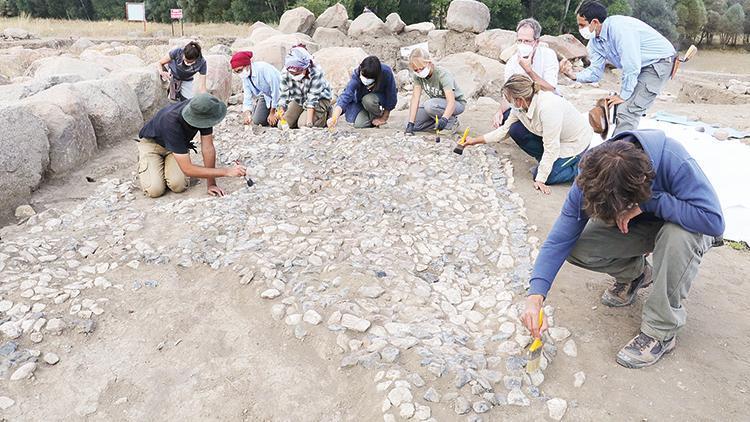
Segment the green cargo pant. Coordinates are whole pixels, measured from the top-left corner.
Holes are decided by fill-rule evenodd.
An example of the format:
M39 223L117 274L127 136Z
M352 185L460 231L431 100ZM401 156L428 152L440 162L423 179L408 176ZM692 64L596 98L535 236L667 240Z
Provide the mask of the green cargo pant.
M686 322L686 311L681 301L686 298L692 282L696 276L703 256L712 246L713 238L702 234L689 232L677 224L665 222L637 222L630 225L628 234L622 234L616 226L608 226L598 221L590 220L568 258L570 263L589 270L609 274L619 282L630 282L642 274L645 264L645 254L653 252L653 286L649 296L643 305L641 331L652 337L663 341L672 338Z

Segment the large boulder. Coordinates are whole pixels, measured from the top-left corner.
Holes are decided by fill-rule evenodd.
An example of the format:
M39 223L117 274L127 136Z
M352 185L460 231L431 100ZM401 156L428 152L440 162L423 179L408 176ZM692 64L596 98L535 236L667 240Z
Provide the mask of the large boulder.
M253 33L257 30L261 28L271 28L270 26L265 23L260 21L255 21L250 27L247 34L248 37L252 36Z
M231 56L232 54L232 50L229 46L222 44L217 44L208 49L207 54L213 54Z
M414 32L419 34L426 35L431 31L436 29L434 24L430 22L422 22L405 26L404 31L405 33Z
M0 74L12 78L24 75L27 70L34 61L47 57L59 55L60 51L48 48L32 49L28 49L20 47L15 47L0 51Z
M290 34L295 33L310 33L315 22L315 15L309 10L303 7L297 7L284 12L279 23L279 29L281 32Z
M498 61L480 55L472 52L463 52L448 56L438 62L438 65L447 69L452 73L458 85L466 97L471 98L475 98L482 95L492 85L497 84L501 85L504 81L504 65Z
M318 27L315 31L312 38L315 42L321 46L325 47L338 46L344 46L347 40L347 36L342 32L338 29L322 27Z
M357 67L368 54L362 48L354 47L330 47L321 49L314 54L314 60L317 65L324 69L326 77L335 93L340 92L346 85L350 79L353 69Z
M248 37L249 42L254 44L263 42L272 37L283 35L284 33L276 29L266 26L264 27L262 26L255 29Z
M109 72L101 65L66 56L59 56L57 57L48 57L33 62L27 71L27 75L33 76L36 79L42 79L53 76L60 75L71 74L80 76L84 80L91 80L105 78Z
M328 8L319 16L315 22L315 28L335 28L345 32L348 25L348 13L346 8L340 3L336 3L336 4Z
M74 42L70 47L70 49L73 53L78 54L82 53L84 50L97 46L94 42L87 38L80 38Z
M142 59L135 55L129 54L122 54L110 56L102 54L101 52L94 50L87 50L80 55L80 59L87 62L95 63L101 66L109 72L120 69L136 68L145 66L145 63Z
M267 62L280 69L282 68L285 56L292 47L300 43L306 45L307 49L312 53L318 50L318 44L313 42L312 38L304 34L285 34L272 37L252 47L253 55L253 60Z
M469 32L458 32L446 30L433 30L428 33L428 50L436 57L444 57L451 54L467 51L473 51L476 34Z
M97 144L101 147L110 146L125 140L135 138L143 123L143 118L136 95L126 82L118 79L104 79L78 82L72 85L72 89L78 92L81 98L85 98L86 110L93 126L97 139Z
M231 44L230 49L235 53L241 51L252 51L254 43L248 38L238 38Z
M232 75L229 56L221 55L205 55L208 69L206 79L206 86L209 93L226 102L232 94Z
M134 92L137 98L140 110L143 116L144 120L149 119L159 110L166 105L167 100L167 96L158 71L155 66L147 66L143 67L128 69L120 69L109 74L108 78L124 81Z
M44 122L48 139L49 149L49 171L54 174L61 174L78 167L96 153L97 143L95 132L88 115L85 103L86 99L80 96L78 92L71 88L71 84L61 84L27 98L21 102L36 116Z
M570 60L574 60L580 58L588 58L588 52L586 46L579 41L576 37L570 34L562 34L564 35L554 36L546 35L541 37L540 41L545 42L557 53L560 58L564 58Z
M0 191L0 221L12 219L15 208L20 205L28 202L31 192L39 186L49 161L49 145L44 122L22 105L17 104L0 105L0 119L3 123L3 129L0 133Z
M348 30L348 35L355 38L360 37L373 37L375 38L388 35L388 31L385 26L385 24L375 13L367 12L360 15L355 19L351 23Z
M35 35L24 29L20 28L6 28L2 33L2 37L8 40L23 40L37 38Z
M475 42L475 47L478 54L497 60L499 60L503 51L516 43L516 33L512 31L500 29L492 29L476 35Z
M83 81L80 76L73 74L63 74L61 75L55 75L41 79L27 78L18 82L6 85L0 86L0 103L9 103L29 97L62 83L73 83Z
M155 63L159 61L168 54L170 50L170 46L167 44L158 44L156 45L150 45L143 48L140 57L147 63Z
M468 32L481 33L488 27L490 20L490 12L488 6L481 2L473 0L453 0L450 4L446 16L446 27L451 30L459 32Z
M399 34L404 31L406 25L405 24L399 15L399 14L394 12L388 15L385 22L386 27L389 32L395 34Z

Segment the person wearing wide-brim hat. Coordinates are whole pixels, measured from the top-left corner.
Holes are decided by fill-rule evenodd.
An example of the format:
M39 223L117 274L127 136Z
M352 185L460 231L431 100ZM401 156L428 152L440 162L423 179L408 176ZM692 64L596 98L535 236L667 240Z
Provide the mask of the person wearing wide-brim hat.
M227 105L215 97L206 93L197 95L190 100L168 106L160 110L140 131L138 148L139 152L138 174L142 189L150 197L154 198L163 195L167 188L176 193L182 192L188 188L188 177L205 178L207 182L208 194L215 196L224 196L224 191L215 184L218 177L243 177L247 169L239 165L228 168L215 168L216 153L213 141L213 127L224 119L227 111ZM192 141L200 131L201 151L204 166L194 165L190 159L189 150L197 151Z

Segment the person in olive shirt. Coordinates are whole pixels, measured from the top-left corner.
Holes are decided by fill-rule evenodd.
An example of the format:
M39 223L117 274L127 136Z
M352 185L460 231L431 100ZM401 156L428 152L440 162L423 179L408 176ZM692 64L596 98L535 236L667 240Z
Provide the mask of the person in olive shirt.
M412 134L416 131L434 130L436 117L438 117L437 130L454 129L458 126L457 116L464 111L466 102L461 91L455 82L453 75L447 70L434 64L430 58L429 53L420 48L416 48L410 53L409 65L414 74L413 78L414 84L407 127L404 133ZM430 98L420 105L422 91Z
M138 173L142 190L150 197L155 198L164 194L167 188L176 193L185 191L188 186L188 177L207 178L208 194L215 196L222 196L226 193L216 185L216 177L243 177L247 169L239 165L229 168L215 168L216 153L213 141L213 127L224 119L228 107L217 98L208 94L198 94L190 100L170 105L160 110L140 131L138 148L139 152ZM203 166L193 164L189 154L189 150L197 151L192 141L199 131L201 135L201 153L203 157Z

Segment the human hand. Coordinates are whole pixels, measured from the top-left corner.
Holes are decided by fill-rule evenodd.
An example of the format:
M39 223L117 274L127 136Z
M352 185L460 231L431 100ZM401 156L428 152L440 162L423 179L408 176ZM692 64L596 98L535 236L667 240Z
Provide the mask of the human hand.
M448 123L448 119L444 117L440 117L438 121L438 123L436 129L442 131L440 130L444 130L446 128Z
M306 121L305 127L308 128L313 128L313 126L314 126L312 121L308 121L307 123Z
M494 115L493 120L493 126L494 128L498 128L502 125L503 117L503 113L500 111L499 111Z
M559 66L559 72L567 76L571 74L573 70L573 66L571 62L567 59L564 58L560 61Z
M225 196L225 191L216 185L210 185L212 186L208 186L208 194L212 196L221 197Z
M237 163L234 167L230 167L225 169L225 176L228 177L242 177L246 175L246 167L238 164Z
M373 119L372 122L373 126L379 127L380 126L384 125L387 121L387 119L380 117Z
M275 126L279 119L279 117L276 113L275 111L271 110L267 119L268 124L271 126Z
M332 118L334 117L327 119L327 126L329 129L333 129L336 127L337 123L337 118Z
M619 216L617 218L616 222L619 229L623 234L628 234L628 225L630 220L634 218L643 212L637 204L626 211Z
M412 122L408 122L406 127L405 130L405 134L408 135L414 135L414 123Z
M544 301L544 297L540 295L530 295L526 298L525 305L526 303L525 309L521 316L521 320L525 327L530 331L533 338L541 338L542 333L548 328L547 319L546 315L544 316L540 326L539 315Z
M242 115L243 118L242 119L244 125L248 125L252 124L252 116L250 112L249 111L245 111Z
M485 141L482 136L478 137L473 137L467 136L467 137L464 141L463 145L465 146L469 146L481 144L485 143Z
M534 48L528 57L519 57L518 62L519 60L519 64L524 71L528 73L532 70L533 58L535 54L536 48Z
M165 70L160 70L159 73L162 80L166 82L167 81L171 78L171 73Z
M534 181L533 185L535 189L540 191L544 194L547 195L551 194L551 191L549 187L543 182Z
M612 107L612 106L624 103L625 99L624 101L619 95L613 95L606 98L607 105L608 107Z

